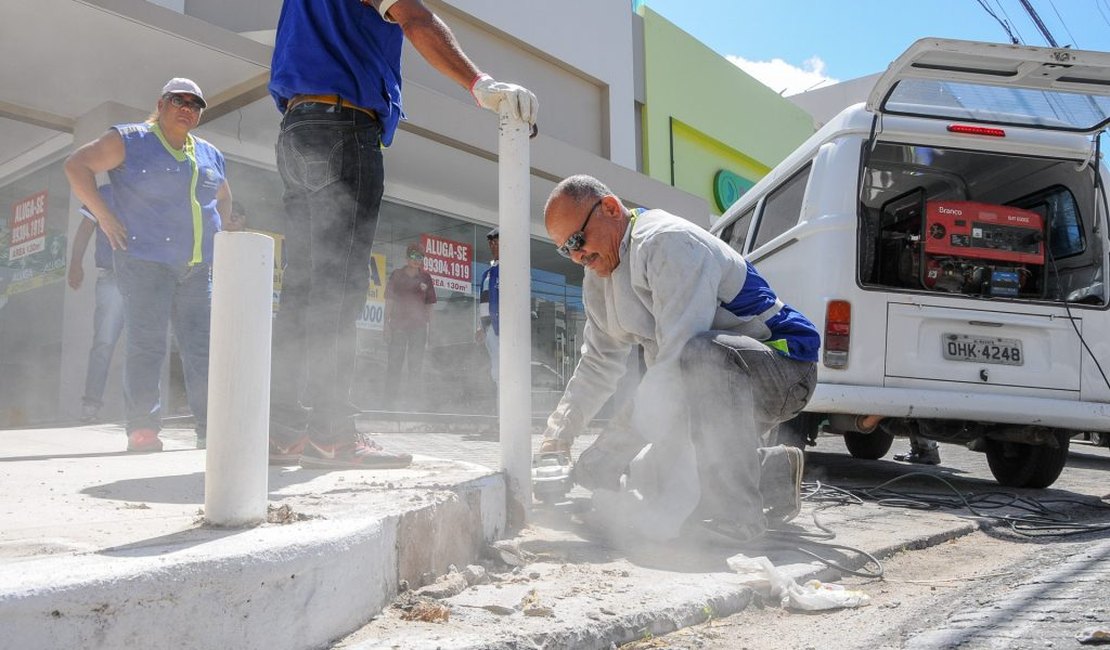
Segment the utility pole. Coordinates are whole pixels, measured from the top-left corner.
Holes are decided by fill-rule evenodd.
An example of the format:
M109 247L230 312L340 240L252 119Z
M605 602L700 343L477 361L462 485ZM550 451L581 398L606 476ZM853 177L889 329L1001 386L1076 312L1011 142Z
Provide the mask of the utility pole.
M1059 47L1056 41L1031 4L1028 0L1019 0L1021 4L1030 16L1032 20L1051 46L1055 48Z

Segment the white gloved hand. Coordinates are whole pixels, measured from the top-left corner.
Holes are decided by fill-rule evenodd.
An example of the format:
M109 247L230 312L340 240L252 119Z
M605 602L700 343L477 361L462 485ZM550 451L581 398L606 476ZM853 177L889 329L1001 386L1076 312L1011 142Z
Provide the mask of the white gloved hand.
M488 75L480 74L469 88L478 105L491 111L498 112L502 101L509 101L512 115L530 124L535 124L538 111L538 102L534 94L522 86L510 83L498 82Z

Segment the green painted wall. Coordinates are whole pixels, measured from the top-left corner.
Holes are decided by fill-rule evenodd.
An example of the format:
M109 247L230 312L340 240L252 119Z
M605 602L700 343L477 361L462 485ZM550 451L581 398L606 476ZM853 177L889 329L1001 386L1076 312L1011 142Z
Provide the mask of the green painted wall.
M714 200L713 181L717 170L725 169L753 183L761 178L814 131L813 121L808 113L752 78L726 59L648 8L639 9L644 19L644 51L645 103L643 114L644 173L706 199L716 214L720 213Z

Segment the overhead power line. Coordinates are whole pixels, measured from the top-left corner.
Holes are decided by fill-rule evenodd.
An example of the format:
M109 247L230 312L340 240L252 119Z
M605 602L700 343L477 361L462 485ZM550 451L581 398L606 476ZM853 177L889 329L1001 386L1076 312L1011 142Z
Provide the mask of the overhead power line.
M1048 0L1053 11L1057 16L1061 24L1071 40L1071 46L1078 48L1081 47L1077 40L1071 32L1055 4L1054 0Z
M1001 25L1008 35L1012 44L1019 44L1020 42L1011 29L1008 23L1002 19L986 4L985 0L977 0L978 4L993 18Z
M1030 16L1036 26L1045 38L1049 45L1055 48L1059 47L1057 42L1039 16L1029 1L1030 0L1018 0Z

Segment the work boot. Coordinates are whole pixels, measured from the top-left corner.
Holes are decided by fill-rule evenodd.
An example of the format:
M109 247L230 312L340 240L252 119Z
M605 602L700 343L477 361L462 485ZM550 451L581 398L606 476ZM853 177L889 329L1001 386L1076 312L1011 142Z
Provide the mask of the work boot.
M910 452L902 454L897 454L893 456L893 460L904 462L927 465L940 465L940 459L938 448L927 449L913 448L912 446Z
M787 444L759 449L761 470L760 481L760 489L763 499L765 515L771 523L785 523L796 517L801 510L801 491L804 468L804 452L798 448Z

